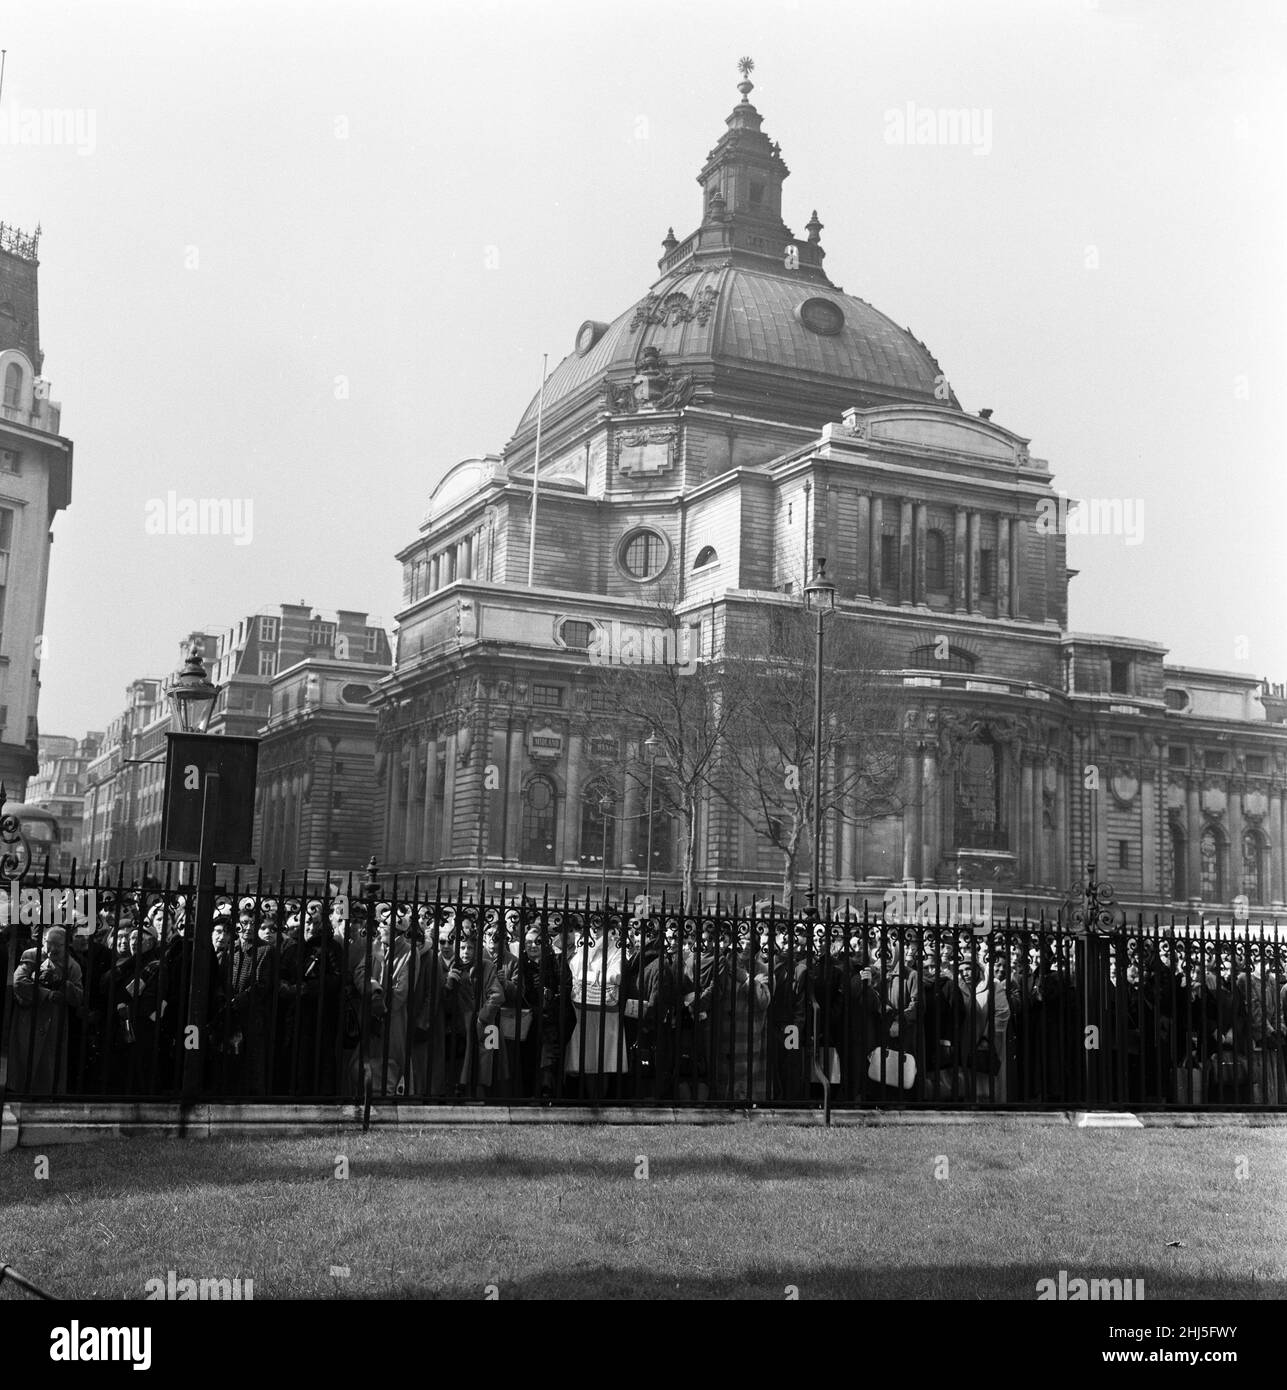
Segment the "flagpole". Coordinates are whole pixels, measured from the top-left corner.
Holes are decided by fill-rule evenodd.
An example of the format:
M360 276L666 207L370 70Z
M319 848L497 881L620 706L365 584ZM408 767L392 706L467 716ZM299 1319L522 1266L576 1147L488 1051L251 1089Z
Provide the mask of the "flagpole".
M538 407L531 505L530 511L528 571L527 586L533 588L534 574L535 548L540 454L544 397L547 375L548 354L543 354L542 379Z

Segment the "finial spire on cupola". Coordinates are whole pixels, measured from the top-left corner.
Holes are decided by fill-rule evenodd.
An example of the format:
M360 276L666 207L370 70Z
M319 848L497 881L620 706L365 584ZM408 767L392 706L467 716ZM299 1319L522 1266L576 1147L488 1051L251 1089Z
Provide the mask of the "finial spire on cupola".
M765 269L771 266L788 271L803 281L829 283L822 269L822 252L817 235L822 225L814 214L809 241L797 241L782 218L782 185L790 172L782 156L780 146L761 130L763 118L749 98L754 88L750 75L755 69L754 59L744 55L737 64L742 80L736 85L741 98L725 120L726 130L709 154L697 178L702 190L702 219L697 231L674 245L667 234L659 267L665 274L684 273L694 261L728 259Z

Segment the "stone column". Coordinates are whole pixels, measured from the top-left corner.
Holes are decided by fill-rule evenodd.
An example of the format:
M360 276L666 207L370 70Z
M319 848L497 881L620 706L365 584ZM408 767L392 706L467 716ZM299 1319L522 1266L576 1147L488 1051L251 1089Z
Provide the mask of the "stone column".
M1033 763L1033 794L1032 805L1033 827L1033 883L1041 885L1049 883L1049 853L1047 836L1044 824L1046 762L1038 756Z
M1069 885L1069 872L1068 865L1069 849L1068 778L1066 769L1061 762L1056 762L1056 784L1052 830L1053 877L1056 888L1063 889Z
M461 579L472 579L473 541L472 535L465 537L459 544L458 574Z
M926 578L926 558L925 554L927 530L927 503L918 501L914 506L914 542L912 600L915 605L924 605L927 601Z
M507 758L506 733L505 727L494 727L488 733L489 755L480 770L481 790L486 817L487 833L487 858L499 864L504 859L506 843L505 837L507 813L506 790L502 775ZM487 768L490 764L496 768L495 786L488 787Z
M508 863L518 863L521 858L522 788L524 744L524 728L520 725L511 725L508 731L507 766L506 774L507 800L505 858Z
M921 803L922 843L921 848L921 876L927 882L935 882L942 852L940 803L941 791L936 746L930 742L923 746L922 758Z
M1030 754L1026 750L1021 753L1019 805L1020 809L1019 876L1021 882L1035 883L1034 858L1035 827L1032 822L1033 792L1033 766Z
M869 586L871 597L879 598L881 591L881 562L883 519L883 499L879 496L872 496L870 503Z
M577 731L568 737L566 806L559 828L559 846L556 858L566 868L579 868L578 855L584 847L579 846L579 839L581 815L583 735ZM593 847L593 853L600 854L602 846Z
M440 571L441 555L433 555L429 561L429 573L428 592L435 592L440 586Z
M968 540L968 565L967 606L970 613L980 614L980 514L975 511L969 511L967 518Z
M437 739L429 736L426 743L424 804L422 840L420 858L422 863L427 867L432 865L436 857L434 853L435 835L435 815L434 792L439 757L441 756Z
M1011 528L1015 523L1008 516L997 516L997 617L1011 617L1010 597Z
M959 612L968 609L967 572L968 542L967 537L967 514L964 508L958 506L955 510L955 527L953 553L953 568L952 601L953 610Z
M1185 881L1186 897L1191 899L1201 896L1201 869L1200 846L1201 823L1199 778L1191 776L1187 780L1186 803L1186 848Z
M1228 813L1229 843L1225 893L1225 899L1230 900L1242 892L1243 820L1242 791L1230 784L1226 789Z
M847 747L841 752L841 779L846 789L842 800L840 822L837 828L840 842L839 863L839 879L846 884L852 883L856 876L855 859L854 788L857 766L857 757L853 748Z
M859 493L857 500L857 553L855 565L857 592L859 596L868 596L872 593L871 584L871 497L866 493Z
M1274 787L1269 795L1269 839L1270 843L1269 866L1269 898L1273 906L1282 907L1287 896L1284 887L1284 835L1283 790Z
M898 602L901 607L912 603L913 571L912 538L913 532L913 503L903 499L900 510L898 594Z
M445 759L445 779L441 831L440 852L442 859L449 859L454 855L453 832L455 817L455 783L456 777L458 732L453 729L445 737L443 755Z
M1020 518L1012 517L1009 524L1008 607L1009 616L1016 617L1020 616L1020 573L1022 540L1025 524Z
M920 873L919 854L921 835L920 822L921 752L920 747L913 747L905 756L904 779L909 792L909 801L903 812L903 860L902 877L917 879Z
M1159 898L1157 879L1158 851L1157 822L1158 805L1154 782L1155 771L1146 760L1141 766L1140 796L1141 802L1141 829L1140 870L1141 896Z
M418 735L412 739L410 750L407 805L404 832L404 852L402 856L403 863L414 864L418 856L422 830L419 813L421 808L418 798L418 771L421 759L421 743Z

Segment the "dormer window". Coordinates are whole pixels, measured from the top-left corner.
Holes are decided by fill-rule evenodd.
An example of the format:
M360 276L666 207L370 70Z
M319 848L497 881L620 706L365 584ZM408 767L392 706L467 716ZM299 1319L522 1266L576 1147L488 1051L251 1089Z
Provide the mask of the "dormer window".
M4 406L15 408L20 407L23 391L24 375L21 366L17 363L11 362L6 369L4 383Z

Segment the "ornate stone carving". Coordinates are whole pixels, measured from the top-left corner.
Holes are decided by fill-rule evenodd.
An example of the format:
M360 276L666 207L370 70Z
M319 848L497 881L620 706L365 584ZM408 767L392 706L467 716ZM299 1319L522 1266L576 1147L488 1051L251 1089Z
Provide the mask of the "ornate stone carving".
M1128 807L1133 803L1139 791L1140 782L1133 770L1123 764L1112 770L1110 789L1114 798L1121 807Z
M659 475L670 471L673 466L679 430L672 426L653 426L622 430L616 439L619 471L626 475Z
M674 372L655 347L645 347L637 374L629 382L615 383L605 378L603 385L606 400L611 413L630 413L680 410L691 400L695 390L693 374Z
M718 297L718 290L712 286L706 286L693 300L685 292L673 291L663 296L650 294L638 305L629 325L629 331L633 332L648 324L671 326L695 320L703 326L709 321Z

